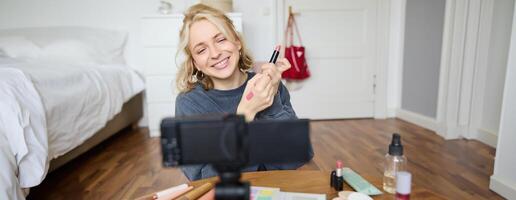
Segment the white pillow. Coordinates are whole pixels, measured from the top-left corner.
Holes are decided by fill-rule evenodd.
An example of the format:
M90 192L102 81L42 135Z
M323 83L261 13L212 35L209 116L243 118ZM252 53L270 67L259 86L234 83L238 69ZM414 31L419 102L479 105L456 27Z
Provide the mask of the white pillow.
M9 36L5 37L0 37L0 54L2 54L8 57L22 59L38 57L39 56L41 52L41 48L37 46L37 45L25 38L20 36Z
M124 32L94 28L67 26L61 26L57 27L24 28L0 30L0 37L3 35L16 35L25 37L43 48L57 42L62 42L62 40L75 40L81 42L97 52L97 59L109 63L117 63L119 64L124 63L123 51L127 36L128 35Z
M96 51L90 46L80 41L76 40L66 39L55 41L54 42L42 48L42 53L38 57L34 58L41 61L56 63L68 63L66 64L82 63L93 64L106 63L106 61L102 60L102 56L99 56L98 52Z

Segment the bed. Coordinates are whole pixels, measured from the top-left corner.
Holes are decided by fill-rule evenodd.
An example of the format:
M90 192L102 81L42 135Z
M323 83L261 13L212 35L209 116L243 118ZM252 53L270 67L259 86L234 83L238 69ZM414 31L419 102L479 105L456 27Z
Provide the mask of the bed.
M21 188L29 188L40 184L48 172L61 166L126 127L136 124L143 114L142 95L144 84L140 75L124 63L122 55L126 35L120 32L80 27L44 27L7 30L0 30L0 169L0 199L23 199L25 194Z

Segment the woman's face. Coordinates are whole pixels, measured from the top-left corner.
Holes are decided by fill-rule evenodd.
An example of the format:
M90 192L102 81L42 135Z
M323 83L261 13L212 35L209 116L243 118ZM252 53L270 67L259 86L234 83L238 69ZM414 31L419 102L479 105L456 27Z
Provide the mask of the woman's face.
M214 81L227 79L234 75L238 69L239 53L241 46L240 42L233 42L218 30L216 26L207 20L202 20L192 24L190 28L189 43L189 48L192 55L195 67L206 75L211 77Z

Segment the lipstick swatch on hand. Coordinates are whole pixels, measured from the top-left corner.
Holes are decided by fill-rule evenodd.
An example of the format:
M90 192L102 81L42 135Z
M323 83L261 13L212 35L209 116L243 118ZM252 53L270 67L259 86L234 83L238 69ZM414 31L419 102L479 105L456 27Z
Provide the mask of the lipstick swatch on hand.
M246 95L246 100L249 100L253 98L254 94L252 91L250 92Z

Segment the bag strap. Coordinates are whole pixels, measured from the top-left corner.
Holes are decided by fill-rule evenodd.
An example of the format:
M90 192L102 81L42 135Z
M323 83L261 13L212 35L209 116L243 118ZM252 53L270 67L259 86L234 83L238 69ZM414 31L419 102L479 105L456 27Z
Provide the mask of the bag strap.
M298 26L297 23L293 14L292 15L292 20L293 24L292 22L293 27L295 27L299 42L302 47L302 41L299 29L298 30Z
M293 27L294 28L296 29L296 33L298 37L298 40L301 47L302 45L302 41L300 33L296 22L293 14L289 14L286 31L285 32L285 37L284 35L286 45L285 46L293 45L294 35Z

